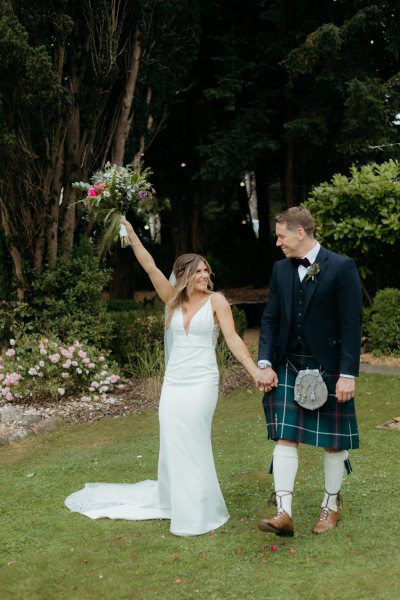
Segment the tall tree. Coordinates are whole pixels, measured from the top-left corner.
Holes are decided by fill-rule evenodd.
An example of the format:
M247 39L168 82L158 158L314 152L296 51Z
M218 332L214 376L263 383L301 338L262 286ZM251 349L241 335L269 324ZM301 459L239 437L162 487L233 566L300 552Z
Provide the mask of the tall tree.
M133 3L129 0L84 0L80 2L39 0L33 4L24 0L4 0L0 7L0 143L4 159L0 167L0 203L2 231L6 238L17 276L19 298L24 296L29 268L40 270L45 263L54 268L58 257L69 260L77 227L75 194L71 184L75 179L83 179L107 160L119 163L132 161L137 152L143 153L164 122L168 104L186 80L187 70L196 55L198 35L196 4L187 0L143 0ZM146 117L134 119L136 110Z

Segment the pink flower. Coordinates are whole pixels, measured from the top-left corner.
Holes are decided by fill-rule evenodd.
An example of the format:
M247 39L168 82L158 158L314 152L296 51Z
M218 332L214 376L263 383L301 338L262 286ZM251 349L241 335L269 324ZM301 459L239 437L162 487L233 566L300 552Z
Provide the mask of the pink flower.
M49 355L49 360L53 363L57 363L60 359L61 358L60 354L56 353L52 355Z
M81 350L78 352L78 356L83 359L86 358L87 355L85 351Z
M38 375L37 374L37 369L32 367L28 370L28 374L32 376Z
M45 364L43 360L41 360L39 361L39 365L42 369L45 365Z
M14 385L20 381L21 377L21 375L17 373L13 372L14 373L7 373L4 382L5 386ZM4 375L0 375L0 380L4 378Z
M8 401L12 401L14 398L11 392L8 392L5 396L6 400Z
M75 346L70 346L69 345L68 350L71 354L73 354L76 348Z
M95 364L91 362L89 362L88 367L88 368L92 369L95 368Z
M8 357L11 357L15 355L16 353L14 349L12 348L8 349L5 353Z
M68 350L64 348L60 348L60 351L63 356L69 359L73 358L72 357L72 354Z
M118 375L112 374L110 378L110 383L114 384L115 383L121 378Z
M100 355L98 360L100 361L98 362L103 362L105 361L105 357L102 355Z
M96 189L92 187L93 188L89 188L87 195L89 197L94 197L98 195L98 193Z
M59 394L59 395L63 396L65 393L65 389L60 387L60 388L57 389L57 390Z
M45 355L47 354L47 350L43 347L40 348L40 353L41 355Z
M94 382L91 382L90 386L96 389L97 387L98 389L100 384L96 381L92 381Z
M64 362L62 366L64 369L68 369L71 365L71 363L72 365L71 360L68 359L65 363Z
M103 183L97 183L96 185L95 183L93 187L100 192L105 190L105 184Z
M88 402L92 399L88 396L83 396L79 399L84 402Z

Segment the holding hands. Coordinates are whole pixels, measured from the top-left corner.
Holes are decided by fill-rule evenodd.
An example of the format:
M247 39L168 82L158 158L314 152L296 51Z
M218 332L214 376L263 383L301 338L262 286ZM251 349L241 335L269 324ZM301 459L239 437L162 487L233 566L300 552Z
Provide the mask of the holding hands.
M259 390L263 392L268 392L277 387L278 385L278 380L276 372L270 367L266 367L268 368L262 369L258 368L256 380L256 384Z

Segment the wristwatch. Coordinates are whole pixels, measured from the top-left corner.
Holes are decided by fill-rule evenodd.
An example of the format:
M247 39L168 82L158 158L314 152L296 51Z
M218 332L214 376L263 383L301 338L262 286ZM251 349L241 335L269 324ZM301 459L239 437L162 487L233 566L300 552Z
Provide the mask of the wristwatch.
M272 363L270 361L266 360L259 360L258 363L258 367L261 369L265 369L272 366Z

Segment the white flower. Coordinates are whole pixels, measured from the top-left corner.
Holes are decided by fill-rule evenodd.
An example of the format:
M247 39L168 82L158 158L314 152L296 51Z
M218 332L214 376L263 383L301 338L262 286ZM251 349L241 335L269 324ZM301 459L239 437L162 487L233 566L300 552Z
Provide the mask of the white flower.
M65 393L65 389L63 388L58 388L57 390L59 394L59 395L63 396Z
M11 346L15 346L16 342L16 341L15 339L11 339L10 338L9 343Z

